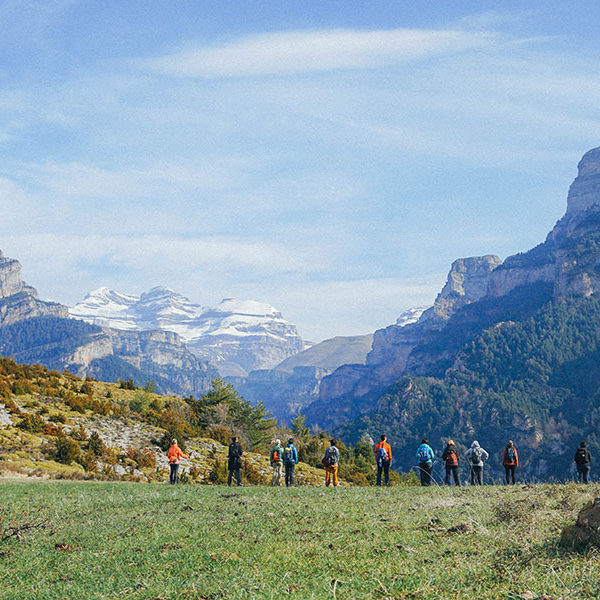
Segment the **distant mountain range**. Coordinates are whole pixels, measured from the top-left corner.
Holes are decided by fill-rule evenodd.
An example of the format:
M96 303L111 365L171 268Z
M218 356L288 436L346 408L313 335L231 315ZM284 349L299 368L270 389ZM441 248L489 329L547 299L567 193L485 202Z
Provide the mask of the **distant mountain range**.
M282 421L287 421L319 399L321 381L333 372L344 365L352 365L358 368L364 364L372 348L373 333L361 336L335 337L319 343L286 359L272 369L254 370L245 377L228 377L244 397L254 403L262 401L271 414ZM410 308L397 319L396 327L403 327L417 321L427 307Z
M0 354L28 364L39 363L60 371L66 369L79 376L90 376L109 381L132 378L138 386L152 380L160 392L176 394L201 394L209 388L210 381L218 376L216 369L188 350L180 336L170 331L129 331L105 326L101 327L70 318L68 308L57 303L41 301L35 289L22 281L20 261L5 257L0 251Z
M193 353L214 365L222 376L244 376L252 370L270 368L305 349L307 345L300 336L295 326L284 319L279 311L269 304L249 300L225 299L215 308L209 308L193 303L187 298L165 287L155 287L139 296L126 294L103 287L89 293L82 302L69 309L70 316L92 324L130 331L162 330L177 333Z

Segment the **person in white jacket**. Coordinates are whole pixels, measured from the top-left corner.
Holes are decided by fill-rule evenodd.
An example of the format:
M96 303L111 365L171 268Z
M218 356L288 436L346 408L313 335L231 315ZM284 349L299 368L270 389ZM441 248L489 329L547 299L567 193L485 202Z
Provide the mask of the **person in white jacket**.
M467 462L470 466L471 481L471 485L483 485L483 466L485 461L489 458L489 454L480 445L478 441L473 441L470 448L465 452L464 456Z

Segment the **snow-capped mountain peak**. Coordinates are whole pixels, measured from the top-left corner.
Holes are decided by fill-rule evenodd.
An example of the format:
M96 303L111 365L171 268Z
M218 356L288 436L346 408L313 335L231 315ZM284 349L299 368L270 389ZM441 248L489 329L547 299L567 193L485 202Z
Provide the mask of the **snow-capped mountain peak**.
M134 329L143 330L162 329L176 332L185 340L191 350L199 356L208 360L218 367L223 375L231 374L242 375L251 370L272 367L288 357L304 349L304 344L294 325L286 321L277 309L267 303L225 297L216 308L208 308L193 303L186 297L166 287L157 286L138 296L123 294L106 287L90 292L83 301L70 309L71 316L99 325L129 330Z

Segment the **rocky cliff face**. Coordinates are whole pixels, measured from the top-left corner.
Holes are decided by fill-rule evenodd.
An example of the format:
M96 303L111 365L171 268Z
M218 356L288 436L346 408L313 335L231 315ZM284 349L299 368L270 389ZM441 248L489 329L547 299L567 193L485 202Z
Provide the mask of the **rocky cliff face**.
M559 221L543 243L530 251L507 258L504 263L496 256L490 255L456 260L452 265L446 284L438 296L433 307L423 313L418 322L404 327L392 326L375 333L372 349L367 358L366 367L343 367L321 381L319 402L308 410L317 419L338 398L344 398L346 403L369 409L367 398L374 398L386 387L404 375L439 375L441 369L451 365L462 344L485 328L507 319L520 320L528 317L544 302L574 296L590 296L600 292L600 147L586 153L578 165L578 175L569 190L567 213Z
M141 331L158 329L177 333L197 356L213 364L223 376L245 376L249 371L274 367L284 359L303 350L305 346L294 325L286 321L274 307L261 302L231 299L224 299L216 308L207 308L193 303L180 294L163 287L156 287L140 296L128 295L103 287L88 294L85 299L70 310L72 316L97 325L108 326L116 329Z
M46 316L66 317L68 313L67 308L56 303L46 302L39 300L36 290L22 280L22 267L18 260L5 257L0 250L0 326L6 325L31 318Z
M176 333L168 331L124 331L106 327L102 328L69 318L67 307L38 299L36 290L22 281L20 262L7 258L0 253L0 352L25 363L40 363L57 370L67 369L80 376L90 375L110 381L132 378L140 385L151 379L162 392L178 394L201 394L209 388L211 379L218 377L217 371L188 350L183 341ZM106 296L106 304L123 303L126 299Z

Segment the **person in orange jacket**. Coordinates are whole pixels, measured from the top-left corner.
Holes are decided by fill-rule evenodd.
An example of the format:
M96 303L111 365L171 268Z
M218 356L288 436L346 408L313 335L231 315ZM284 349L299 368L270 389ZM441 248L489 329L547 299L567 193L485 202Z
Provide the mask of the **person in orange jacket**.
M506 484L510 483L515 484L516 483L515 476L515 472L518 465L518 454L512 440L509 441L503 452L502 463L505 469Z
M184 454L178 444L177 440L173 439L170 447L167 453L168 458L170 466L170 472L169 483L173 485L177 484L178 480L178 470L181 458L189 459L189 456Z
M390 444L386 442L387 438L383 433L381 436L381 441L376 445L374 450L377 464L377 486L381 486L382 471L384 474L384 478L385 486L389 486L389 471L392 461L392 453Z

